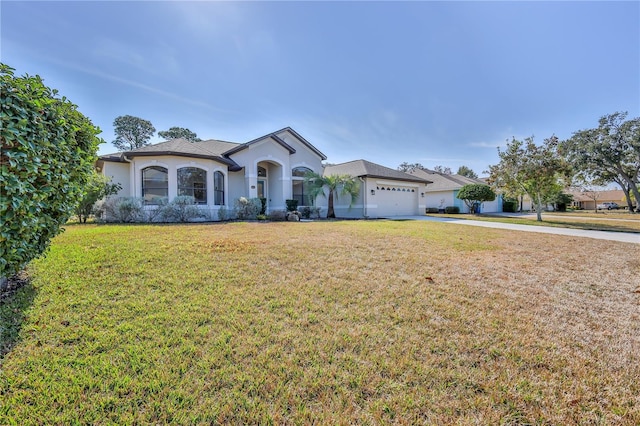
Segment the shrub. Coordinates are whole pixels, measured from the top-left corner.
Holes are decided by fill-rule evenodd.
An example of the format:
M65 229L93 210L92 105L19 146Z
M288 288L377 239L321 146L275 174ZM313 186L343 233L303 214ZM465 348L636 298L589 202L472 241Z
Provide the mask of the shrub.
M287 211L291 212L296 211L299 203L298 200L292 199L287 199L289 200L285 200L287 208Z
M254 219L256 218L260 211L262 204L259 198L254 198L248 199L245 197L241 197L235 201L235 209L236 217L241 220Z
M311 207L307 206L303 206L300 210L300 215L305 219L309 219L311 215Z
M225 221L230 219L230 213L227 208L227 207L223 205L218 209L218 213L217 213L219 221Z
M95 172L91 176L85 187L85 191L81 200L74 210L75 215L77 216L80 223L86 223L89 216L95 213L95 208L97 201L103 198L117 194L122 188L121 184L117 183L110 183L111 179Z
M319 207L310 207L311 211L311 216L312 216L316 218L320 218L321 210L321 208Z
M39 76L14 77L14 70L5 64L0 64L0 103L1 115L0 136L2 143L0 154L0 185L2 192L0 199L0 277L14 275L30 261L45 252L51 239L61 232L83 195L83 188L94 171L94 164L100 140L97 136L101 131L79 112L76 106L63 97L58 97L58 92L45 86Z
M145 220L145 211L143 205L143 199L134 197L110 197L96 204L96 214L103 222L118 222L123 223L140 222Z
M426 213L438 213L439 209L438 208L428 207L426 209Z
M285 221L286 219L286 212L282 210L273 210L268 216L269 220L274 221Z
M267 216L264 214L261 214L257 215L256 219L261 221L265 221L267 220Z
M458 206L449 206L445 207L445 213L450 214L459 214L460 212L460 210Z
M169 203L159 208L162 212L160 214L163 220L170 222L189 222L197 218L206 218L207 214L202 211L195 203L195 198L192 196L177 196Z
M517 206L518 205L517 201L513 200L504 200L503 202L503 206L502 208L503 212L512 212L512 213L516 212Z

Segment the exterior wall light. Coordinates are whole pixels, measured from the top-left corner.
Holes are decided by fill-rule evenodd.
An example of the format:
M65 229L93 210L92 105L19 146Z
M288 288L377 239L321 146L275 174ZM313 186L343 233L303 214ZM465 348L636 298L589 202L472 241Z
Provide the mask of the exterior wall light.
M421 198L422 196L424 198L425 195L423 191L421 194Z
M371 189L370 193L372 194L370 195L375 195L375 190L373 189Z

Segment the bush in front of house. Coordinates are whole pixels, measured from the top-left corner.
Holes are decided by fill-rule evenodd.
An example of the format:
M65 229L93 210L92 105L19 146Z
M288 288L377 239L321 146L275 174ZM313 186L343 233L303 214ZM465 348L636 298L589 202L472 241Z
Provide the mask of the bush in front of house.
M460 212L460 208L457 206L449 206L445 207L445 213L450 214L459 214Z
M122 223L141 222L145 220L145 214L143 200L142 198L134 197L111 197L98 202L95 209L96 211L96 216L101 222Z
M518 204L516 200L504 200L503 202L503 206L502 208L503 212L509 212L513 213L516 212L517 206Z
M287 208L287 211L292 212L296 211L299 203L298 200L292 199L288 199L286 200L285 200Z
M287 212L282 210L274 210L269 213L268 218L271 221L285 221L287 217Z
M158 208L160 211L160 216L164 221L171 222L189 222L195 219L200 219L198 218L206 219L208 215L195 204L195 198L192 196L177 196L169 203Z
M437 208L432 207L428 207L427 206L426 211L427 214L432 213L438 213L439 209Z
M236 217L240 220L246 220L255 219L260 212L262 207L262 203L260 198L253 198L249 199L245 197L241 197L235 200L234 207Z

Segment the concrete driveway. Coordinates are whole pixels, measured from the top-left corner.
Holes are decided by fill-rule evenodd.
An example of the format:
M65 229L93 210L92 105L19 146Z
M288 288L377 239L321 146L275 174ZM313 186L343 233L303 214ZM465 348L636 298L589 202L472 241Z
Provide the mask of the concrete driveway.
M558 235L562 235L600 239L630 243L640 244L640 234L636 233L618 232L574 229L543 226L514 224L495 222L491 222L443 217L420 216L403 216L393 217L392 220L416 220L442 222L460 225L473 226L531 232L545 233Z

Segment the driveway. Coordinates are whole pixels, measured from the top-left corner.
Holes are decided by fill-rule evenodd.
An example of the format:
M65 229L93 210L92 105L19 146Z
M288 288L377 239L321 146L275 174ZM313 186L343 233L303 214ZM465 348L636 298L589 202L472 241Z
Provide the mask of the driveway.
M525 225L495 222L491 222L443 217L419 216L396 216L391 220L416 220L431 221L449 223L460 225L473 226L531 232L545 233L558 235L562 235L600 239L630 243L640 244L640 234L636 233L618 232L562 228L545 226Z

